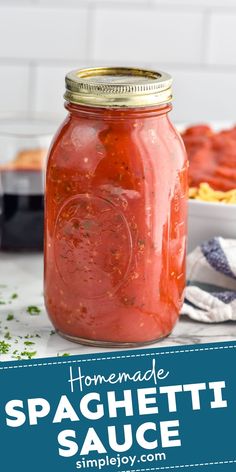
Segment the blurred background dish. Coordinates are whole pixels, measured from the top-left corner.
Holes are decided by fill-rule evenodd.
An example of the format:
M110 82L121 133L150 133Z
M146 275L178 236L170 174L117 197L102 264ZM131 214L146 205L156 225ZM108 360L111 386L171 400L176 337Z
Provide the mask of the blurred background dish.
M204 200L221 201L225 198L225 203L229 202L236 203L236 199L228 198L233 196L232 191L236 190L236 125L227 128L223 127L219 131L209 124L199 124L187 127L182 134L189 160L189 176L190 198L200 198Z
M43 220L44 198L44 171L47 153L50 143L52 135L56 128L55 121L46 117L14 116L0 116L0 229L0 246L2 250L10 250L14 251L23 250L43 250Z
M216 120L236 120L235 108L236 82L236 56L234 52L236 41L236 0L167 0L95 0L85 0L80 2L73 0L10 0L1 0L0 5L0 107L2 112L34 115L40 113L58 115L58 123L65 114L60 98L64 92L64 78L67 71L82 67L92 67L96 65L125 65L167 70L174 77L174 110L171 114L173 122L200 123L210 123ZM195 201L189 201L189 242L194 241L193 236L198 234L204 238L209 236L206 230L207 223L198 219L197 228L195 222L196 212L205 219L208 207L213 209L213 205ZM219 208L218 230L211 221L212 233L216 228L219 235L226 229L219 218L223 210L222 204ZM23 159L22 155L15 156L23 150L19 146L9 159ZM228 214L234 211L232 207L225 210ZM35 175L39 183L39 171Z
M232 239L236 237L236 203L226 203L213 200L220 195L227 195L227 192L220 192L223 190L236 189L235 166L234 164L236 156L236 131L234 123L228 122L209 122L211 123L201 125L197 124L191 126L184 124L179 125L178 129L183 136L188 151L189 149L190 167L190 186L192 182L197 185L203 186L203 192L207 184L200 184L200 182L205 182L213 186L216 192L206 187L206 193L203 199L213 199L210 201L204 201L200 199L189 199L188 212L188 252L191 252L194 248L205 240L220 236ZM191 164L194 164L195 175L192 171ZM197 172L198 168L200 177L199 183ZM208 137L213 140L208 142ZM185 131L189 129L189 135ZM202 135L203 143L201 143L201 137ZM218 171L215 167L219 165ZM190 141L187 140L190 135Z

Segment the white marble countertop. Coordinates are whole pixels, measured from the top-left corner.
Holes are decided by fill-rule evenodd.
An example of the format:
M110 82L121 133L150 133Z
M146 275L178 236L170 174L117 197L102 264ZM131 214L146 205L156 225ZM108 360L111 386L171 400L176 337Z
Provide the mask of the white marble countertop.
M33 255L0 253L0 361L6 361L18 359L37 358L57 356L83 354L105 351L105 349L88 347L67 341L56 334L47 316L43 303L43 262L41 254ZM160 347L236 340L236 322L229 322L221 324L204 324L192 321L185 317L181 317L172 334L167 338L150 347ZM28 306L35 306L41 309L39 313L31 314L27 312Z

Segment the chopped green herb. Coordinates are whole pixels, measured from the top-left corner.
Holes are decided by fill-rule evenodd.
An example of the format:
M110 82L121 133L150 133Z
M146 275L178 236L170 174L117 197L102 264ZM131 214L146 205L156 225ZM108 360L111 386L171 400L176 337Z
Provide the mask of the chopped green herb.
M40 335L36 333L35 335L31 334L27 334L27 335L23 337L26 339L31 339L37 337L35 338L40 338L41 336Z
M12 321L14 319L14 315L11 313L9 313L7 317L7 321Z
M9 348L12 346L4 341L0 341L0 354L7 354L9 352Z
M22 353L21 351L21 356L24 356L28 358L28 359L32 359L37 353L37 351L31 351L33 352L27 351L23 351Z
M24 344L27 346L33 345L36 343L29 341L24 341Z
M4 338L9 340L12 339L12 338L9 331L6 333L5 332Z
M40 313L41 311L37 306L31 305L32 306L28 306L27 309L27 313L29 313L31 315L35 315Z
M57 357L63 357L68 356L71 354L67 353L60 354L58 352Z
M55 334L57 332L55 330L51 330L50 334L51 336Z
M6 302L2 301L1 299L0 301L0 305L6 305Z
M135 303L135 297L133 297L123 296L121 300L122 300L123 304L127 306L133 306Z
M143 246L145 245L145 241L143 239L139 239L138 242L139 247L140 245Z
M145 245L145 241L141 239L139 239L138 242L138 248L140 253L142 253L144 251Z
M18 298L18 294L17 293L13 293L11 296L11 299L15 299Z

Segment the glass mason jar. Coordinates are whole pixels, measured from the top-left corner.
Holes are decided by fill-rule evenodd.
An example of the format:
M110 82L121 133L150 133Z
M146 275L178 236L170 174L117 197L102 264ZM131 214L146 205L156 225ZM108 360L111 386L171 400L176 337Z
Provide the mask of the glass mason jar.
M158 340L166 336L172 331L182 306L185 281L186 214L187 192L187 158L182 141L169 119L168 113L171 109L171 77L166 73L124 68L96 68L70 72L66 77L66 107L69 113L52 143L47 166L45 220L45 302L50 319L58 332L66 338L85 344L112 347L144 345Z

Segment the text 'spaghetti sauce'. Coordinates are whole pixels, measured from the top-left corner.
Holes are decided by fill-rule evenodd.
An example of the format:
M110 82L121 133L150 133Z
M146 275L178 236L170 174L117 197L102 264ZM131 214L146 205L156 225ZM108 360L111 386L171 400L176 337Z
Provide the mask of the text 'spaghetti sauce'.
M66 77L67 91L65 96L69 113L52 144L48 161L46 185L45 232L45 300L48 313L54 326L63 336L81 343L108 346L143 344L153 342L169 334L177 320L182 303L185 283L186 212L187 192L187 158L181 139L167 116L171 108L171 79L169 75L157 72L122 68L103 68L70 72Z

